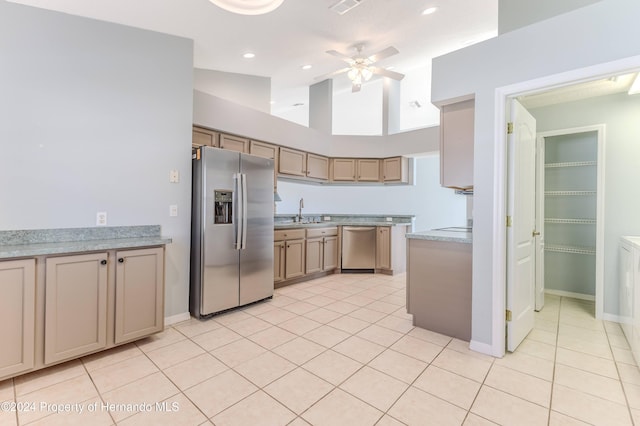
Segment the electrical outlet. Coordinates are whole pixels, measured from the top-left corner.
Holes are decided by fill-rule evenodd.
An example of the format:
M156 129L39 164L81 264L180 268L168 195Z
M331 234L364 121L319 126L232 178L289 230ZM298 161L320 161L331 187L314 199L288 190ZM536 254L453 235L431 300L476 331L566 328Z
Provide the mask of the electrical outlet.
M177 217L178 215L178 206L176 205L170 205L169 208L169 216L172 217Z
M99 226L106 226L107 224L107 213L105 212L97 212L96 217L96 225Z
M179 171L177 170L171 170L170 173L170 183L179 183Z
M331 219L331 217L329 216L324 216L323 219L325 221L330 221Z
M392 222L393 220L393 218L391 217L386 217L386 221L388 222Z

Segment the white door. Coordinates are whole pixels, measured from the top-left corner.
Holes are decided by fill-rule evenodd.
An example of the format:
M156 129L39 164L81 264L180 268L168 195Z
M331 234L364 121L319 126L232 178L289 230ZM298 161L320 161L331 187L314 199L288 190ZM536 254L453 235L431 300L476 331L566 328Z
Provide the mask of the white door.
M542 310L544 306L544 220L544 202L545 198L544 194L545 182L545 141L544 137L537 137L536 158L536 217L535 221L536 231L535 253L536 251L535 264L535 310L538 311Z
M536 120L514 98L511 102L511 121L514 127L508 138L508 156L509 160L508 197L507 213L511 218L511 226L507 228L507 310L511 312L511 318L507 323L507 351L514 351L531 330L534 324L535 292L535 238L533 234L535 229L535 193L536 159L535 153L536 139Z

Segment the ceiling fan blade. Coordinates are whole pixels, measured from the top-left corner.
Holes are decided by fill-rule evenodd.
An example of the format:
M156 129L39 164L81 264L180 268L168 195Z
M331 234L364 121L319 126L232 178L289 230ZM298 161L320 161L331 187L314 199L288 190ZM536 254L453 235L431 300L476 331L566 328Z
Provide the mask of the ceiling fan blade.
M352 84L352 93L359 92L361 89L361 84Z
M386 48L379 52L369 56L367 59L373 63L377 62L383 59L399 53L399 51L394 47L391 46Z
M330 50L325 52L344 61L350 64L350 65L354 63L355 62L353 58L342 53L338 52L334 50Z
M314 78L314 80L319 81L325 80L326 79L331 78L339 74L344 73L350 70L351 68L352 67L347 67L330 73L319 76Z
M405 75L400 73L389 70L384 68L378 67L369 67L369 70L374 74L380 75L386 77L396 80L401 80L403 79Z

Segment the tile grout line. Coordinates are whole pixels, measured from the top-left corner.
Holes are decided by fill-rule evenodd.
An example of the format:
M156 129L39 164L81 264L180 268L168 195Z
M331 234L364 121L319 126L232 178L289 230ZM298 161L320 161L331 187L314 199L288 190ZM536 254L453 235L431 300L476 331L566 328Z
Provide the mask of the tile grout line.
M635 423L632 410L624 383L620 374L618 363L613 354L613 350L611 346L611 342L609 339L609 333L606 326L604 327L607 338L612 355L614 359L614 363L622 391L625 398L628 413L631 420L632 425L636 424ZM624 337L626 338L626 334Z

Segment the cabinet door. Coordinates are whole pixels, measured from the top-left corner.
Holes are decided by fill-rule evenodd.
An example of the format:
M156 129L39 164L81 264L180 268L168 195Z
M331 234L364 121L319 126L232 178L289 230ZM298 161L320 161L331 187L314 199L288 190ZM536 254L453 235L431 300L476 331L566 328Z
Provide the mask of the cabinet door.
M34 367L35 296L35 259L0 262L0 340L2 344L2 350L0 350L0 381L4 377L28 370Z
M163 330L164 326L164 252L162 247L136 250L125 250L116 252L116 293L115 316L115 344L143 337Z
M358 175L357 181L372 182L376 182L380 181L380 161L377 159L360 159L357 161Z
M217 132L202 128L193 126L192 131L192 146L207 146L218 147L218 136L219 136Z
M278 147L274 145L262 142L252 140L250 143L250 154L274 160L274 193L277 189L278 158Z
M306 240L306 273L308 274L321 271L323 266L323 238L314 238Z
M338 240L336 235L331 237L324 237L323 263L323 271L330 270L337 268L338 248Z
M247 153L249 150L249 143L248 139L230 135L222 134L220 136L220 148L240 152Z
M94 253L82 255L51 257L46 259L45 318L45 364L72 358L104 348L106 344L107 316L107 253Z
M285 247L285 243L282 241L275 241L274 244L274 282L279 282L284 280L285 274L285 252L284 254Z
M408 182L408 159L401 157L395 157L391 158L387 158L383 160L383 182Z
M391 238L390 227L377 227L376 250L376 268L381 269L391 269Z
M459 188L469 188L473 187L474 130L474 99L449 105L443 106L441 110L440 143L441 185L446 187Z
M311 178L324 180L328 180L329 176L329 158L309 153L307 155L307 177Z
M306 176L306 158L307 154L304 152L282 147L279 148L279 173L300 176Z
M356 181L356 159L341 159L337 158L332 160L332 175L331 177L333 181Z
M295 240L286 241L285 260L285 279L293 278L305 275L305 239Z

